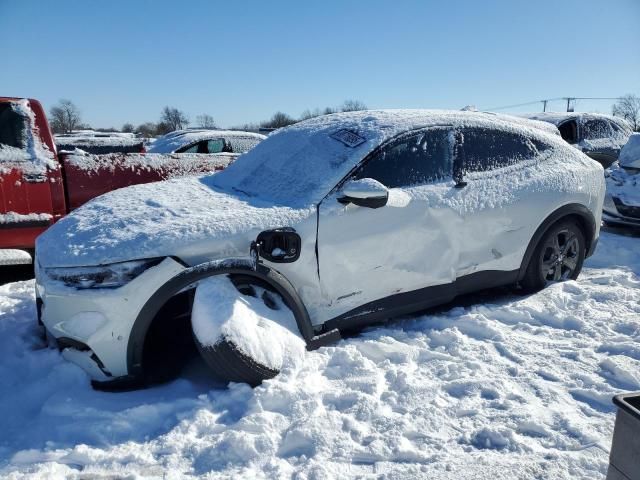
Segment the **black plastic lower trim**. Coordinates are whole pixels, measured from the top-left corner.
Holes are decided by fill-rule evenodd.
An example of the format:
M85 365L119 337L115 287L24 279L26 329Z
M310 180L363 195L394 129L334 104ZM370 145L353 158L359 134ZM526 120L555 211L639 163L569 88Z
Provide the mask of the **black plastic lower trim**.
M399 293L385 298L367 303L334 318L324 323L325 330L330 331L334 329L343 330L356 329L398 316L414 313L452 301L457 296L472 292L505 285L517 283L519 270L512 271L481 271L461 277L452 283L432 286L412 291Z
M52 220L25 220L27 221L8 222L4 223L0 223L0 230L8 229L27 228L35 228L46 227L51 226Z

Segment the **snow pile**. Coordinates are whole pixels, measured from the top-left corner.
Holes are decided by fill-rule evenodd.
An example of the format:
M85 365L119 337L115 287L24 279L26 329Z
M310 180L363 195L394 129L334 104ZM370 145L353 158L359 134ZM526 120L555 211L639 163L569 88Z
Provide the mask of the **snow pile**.
M66 156L64 160L65 164L86 172L96 173L101 172L114 172L118 170L125 170L160 171L165 178L178 177L197 174L207 171L212 171L224 169L236 159L239 155L230 153L212 154L167 154L115 153L99 155L90 154L76 148Z
M289 368L303 360L305 351L305 343L299 333L293 313L284 304L280 296L269 292L262 288L254 287L256 296L242 295L226 276L217 276L198 283L192 313L192 323L196 337L204 346L213 346L223 340L231 341L241 352L273 370L280 370L285 366ZM266 294L273 305L268 307L264 299Z
M130 136L96 135L98 136L73 136L55 137L55 141L58 151L72 151L77 148L95 154L105 154L121 152L122 153L135 153L144 151L144 140Z
M55 142L59 150L68 146L76 146L81 148L87 146L129 146L142 144L144 140L133 137L107 136L76 136L65 136L63 137L55 136Z
M99 131L87 129L82 129L80 130L72 130L71 133L63 134L57 134L54 136L56 139L61 138L90 138L94 137L107 138L122 138L129 139L136 138L136 134L129 132L109 132Z
M198 476L233 478L332 478L349 476L399 478L544 478L567 479L604 477L615 417L612 395L640 389L640 256L639 239L603 233L595 256L589 259L579 280L556 285L529 297L494 292L468 297L456 307L370 329L361 335L306 354L304 362L255 389L237 383L226 388L211 380L202 362L195 360L183 377L167 385L141 391L114 394L92 391L85 373L37 340L32 281L0 286L0 408L0 476L36 478L96 478L114 476L133 478L190 478Z
M51 221L53 217L47 213L39 213L21 214L11 211L6 213L0 213L0 225L5 224L27 222L34 222Z
M200 130L188 131L172 132L155 140L149 147L147 152L154 153L172 153L186 146L197 143L203 140L219 139L220 138L226 139L232 146L234 152L243 153L247 151L261 141L267 137L256 133L237 131L215 130Z
M619 156L619 161L620 165L624 167L631 168L640 169L640 133L633 133L625 145L622 149Z

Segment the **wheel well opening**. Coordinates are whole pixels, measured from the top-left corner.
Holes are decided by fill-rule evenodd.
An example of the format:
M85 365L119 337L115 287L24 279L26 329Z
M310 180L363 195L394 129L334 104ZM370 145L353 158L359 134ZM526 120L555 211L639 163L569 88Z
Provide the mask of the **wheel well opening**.
M585 252L589 252L591 247L591 243L593 238L593 226L585 218L580 215L575 214L571 214L561 218L558 222L570 220L576 223L580 229L583 235L585 242Z
M191 314L195 289L190 289L179 293L168 299L153 318L144 338L142 360L142 370L146 384L162 383L177 378L189 360L198 354L192 335Z

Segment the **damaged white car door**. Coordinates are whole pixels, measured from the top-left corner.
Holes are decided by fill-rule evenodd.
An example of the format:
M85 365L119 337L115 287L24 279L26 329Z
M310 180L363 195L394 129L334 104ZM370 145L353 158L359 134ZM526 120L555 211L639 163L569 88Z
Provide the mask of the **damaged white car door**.
M494 129L478 128L462 128L456 136L461 145L457 150L462 156L460 160L465 186L459 190L457 202L464 221L460 231L460 261L457 273L458 278L480 271L510 271L519 268L527 245L540 220L533 214L529 204L520 200L527 195L528 183L519 178L525 162L535 159L546 146L521 134ZM545 199L538 199L538 208L543 208L540 202L550 204L543 207L551 211L557 199L550 196Z
M322 201L319 208L318 249L320 284L328 306L322 313L326 320L369 302L395 294L453 282L458 264L457 230L462 219L450 206L449 196L456 190L452 179L453 161L453 136L449 127L436 127L406 133L394 138L370 154L359 167ZM388 190L388 198L384 200L385 186Z
M464 128L456 136L462 144L457 150L463 156L460 160L465 186L461 189L458 197L460 213L464 220L460 233L460 261L457 273L458 278L481 271L512 271L519 268L527 246L540 221L528 202L523 202L522 198L530 198L539 210L552 211L560 200L553 195L536 195L527 178L522 176L523 169L536 167L530 164L549 146L517 133L485 128Z

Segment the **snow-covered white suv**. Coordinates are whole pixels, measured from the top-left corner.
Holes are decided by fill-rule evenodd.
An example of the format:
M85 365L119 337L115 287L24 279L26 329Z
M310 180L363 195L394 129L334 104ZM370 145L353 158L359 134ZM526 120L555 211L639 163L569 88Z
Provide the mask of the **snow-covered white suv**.
M66 357L84 367L98 387L131 386L170 369L173 354L184 352L194 330L196 343L208 364L224 379L255 384L278 373L288 359L340 338L340 333L449 301L460 294L499 285L519 284L526 290L540 289L548 283L576 278L598 240L605 186L602 167L533 121L479 112L396 110L342 113L311 119L275 132L223 172L198 178L186 178L126 188L96 198L50 228L37 242L36 288L41 321Z

